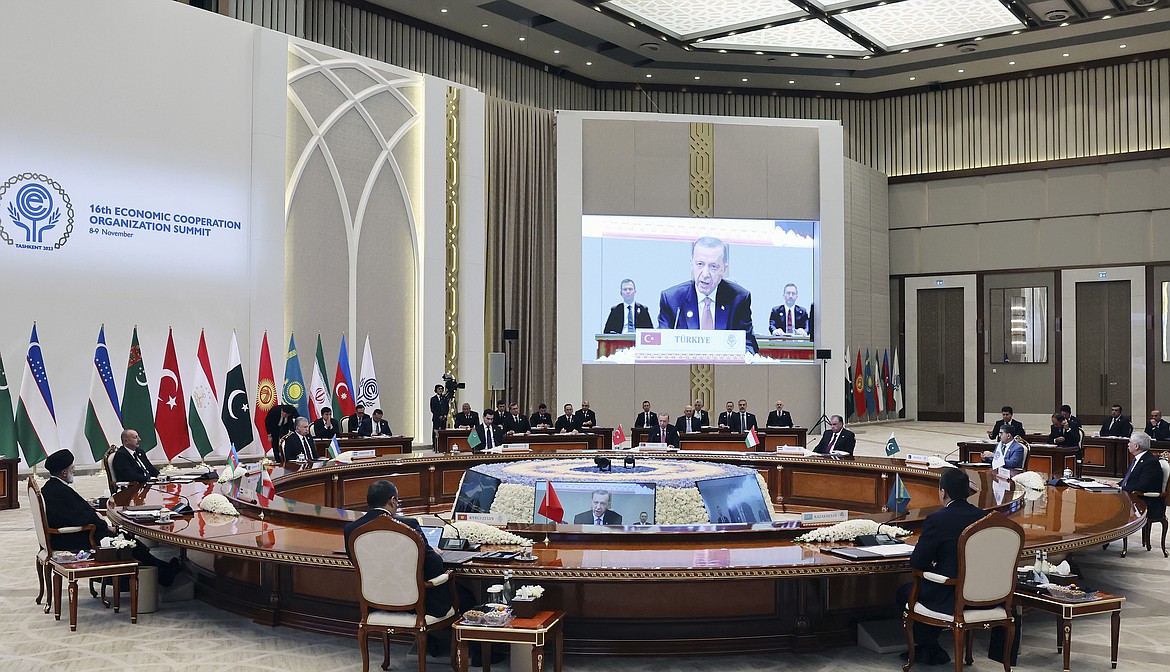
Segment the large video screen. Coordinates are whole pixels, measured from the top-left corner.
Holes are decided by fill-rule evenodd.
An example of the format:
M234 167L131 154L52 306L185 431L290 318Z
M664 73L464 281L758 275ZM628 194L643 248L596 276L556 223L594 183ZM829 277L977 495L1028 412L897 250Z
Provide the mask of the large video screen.
M612 215L585 215L582 219L582 348L584 363L774 363L790 359L811 359L815 332L815 246L818 221L806 220L711 219L675 217L643 217Z
M463 474L453 511L459 513L485 513L490 512L491 506L501 483L500 479L468 469Z
M655 521L655 501L656 487L654 483L632 482L553 482L553 489L564 513L564 518L560 521L551 520L540 512L548 491L548 480L539 480L535 482L534 523L559 523L583 525L596 525L600 519L602 525L652 525Z
M758 480L753 474L702 480L696 482L711 523L747 523L770 522L771 518Z

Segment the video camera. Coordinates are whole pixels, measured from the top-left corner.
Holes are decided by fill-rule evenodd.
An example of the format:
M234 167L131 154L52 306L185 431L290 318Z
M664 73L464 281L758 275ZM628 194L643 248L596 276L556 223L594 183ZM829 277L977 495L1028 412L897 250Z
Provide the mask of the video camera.
M449 400L454 400L455 396L457 390L466 388L466 383L458 382L454 376L449 373L444 373L442 377L445 385L445 397Z

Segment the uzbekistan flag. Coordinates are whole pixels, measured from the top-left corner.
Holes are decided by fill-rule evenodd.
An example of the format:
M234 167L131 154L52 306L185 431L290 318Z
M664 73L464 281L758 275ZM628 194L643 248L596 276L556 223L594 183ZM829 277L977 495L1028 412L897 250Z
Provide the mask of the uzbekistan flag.
M120 405L112 373L112 368L104 335L104 324L99 333L94 359L94 368L92 373L90 391L84 426L84 435L89 445L95 462L100 462L108 449L112 446L120 445L120 435L122 428Z
M44 461L48 455L58 450L60 446L54 408L49 383L36 328L34 323L27 353L15 421L18 440L28 465L34 466Z

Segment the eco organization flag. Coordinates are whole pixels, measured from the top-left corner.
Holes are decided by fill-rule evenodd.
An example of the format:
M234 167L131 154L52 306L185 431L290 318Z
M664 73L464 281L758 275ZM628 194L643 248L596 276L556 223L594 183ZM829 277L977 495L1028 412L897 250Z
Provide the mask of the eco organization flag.
M220 417L229 437L233 451L246 448L254 439L244 375L236 336L233 331L230 349L228 370L226 376Z
M110 447L120 445L122 426L120 405L114 381L103 325L99 332L94 358L94 368L92 372L89 396L84 426L84 435L89 445L95 462L100 462Z
M358 394L358 402L364 404L369 412L380 407L380 397L371 350L369 337L367 334L364 346Z
M50 387L36 328L34 323L28 348L15 420L18 440L28 465L34 466L44 461L48 455L59 449L58 432Z
M219 416L220 404L204 333L201 329L197 355L198 368L195 382L191 390L189 399L188 420L193 443L202 458L212 454L224 454L230 446L230 440L223 422Z

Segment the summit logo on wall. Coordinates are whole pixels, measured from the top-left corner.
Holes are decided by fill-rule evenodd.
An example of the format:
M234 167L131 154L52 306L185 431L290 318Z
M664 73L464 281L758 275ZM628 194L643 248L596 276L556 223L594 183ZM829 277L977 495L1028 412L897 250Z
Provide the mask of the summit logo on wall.
M6 244L20 249L50 251L59 249L68 242L74 226L74 210L69 196L62 186L50 177L39 173L26 172L10 177L0 187L0 239Z

